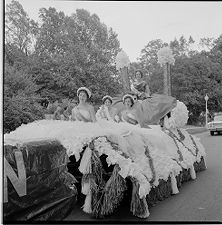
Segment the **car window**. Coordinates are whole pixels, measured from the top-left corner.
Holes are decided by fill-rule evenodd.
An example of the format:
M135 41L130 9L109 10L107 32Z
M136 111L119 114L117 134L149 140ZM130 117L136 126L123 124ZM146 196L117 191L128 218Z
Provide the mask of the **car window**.
M218 115L214 117L214 121L222 121L222 115Z

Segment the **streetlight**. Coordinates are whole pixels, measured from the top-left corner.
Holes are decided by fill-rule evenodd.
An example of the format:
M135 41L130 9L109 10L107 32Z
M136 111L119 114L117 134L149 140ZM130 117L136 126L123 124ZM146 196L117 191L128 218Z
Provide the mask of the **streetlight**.
M205 125L207 128L207 113L208 111L207 106L207 102L209 98L207 94L206 94L205 98L206 104L206 116L205 114L206 118Z

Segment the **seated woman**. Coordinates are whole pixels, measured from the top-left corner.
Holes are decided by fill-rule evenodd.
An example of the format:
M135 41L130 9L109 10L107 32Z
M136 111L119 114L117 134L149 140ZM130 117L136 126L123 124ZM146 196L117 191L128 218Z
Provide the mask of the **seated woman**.
M119 122L119 118L117 114L117 109L112 107L112 97L108 95L107 95L102 98L103 105L99 108L99 109L96 114L96 119L99 120L103 119L111 121Z
M143 74L142 71L138 70L135 73L135 83L134 81L131 85L131 89L133 93L134 92L137 96L138 94L139 99L144 99L148 97L150 97L150 92L149 85L141 78L143 78Z
M134 107L133 108L134 104L134 99L132 95L128 94L127 94L123 96L123 103L126 109L121 112L121 117L122 121L126 122L131 124L140 126L140 121L138 117L137 113Z
M87 100L91 97L91 93L89 89L85 87L80 87L77 91L77 95L79 99L79 104L73 108L72 113L71 121L72 120L88 122L95 122L96 120L95 114L94 107L87 102Z
M142 101L143 100L139 100L139 98L138 94L137 94L134 92L128 92L127 94L131 95L133 98L134 102L133 106L134 108L138 106L137 105L141 103Z
M139 118L140 118L142 127L146 127L149 125L155 125L159 124L161 118L162 118L168 113L175 107L177 103L176 98L170 96L158 94L154 94L150 95L150 90L148 84L142 79L144 74L140 71L136 71L135 76L136 81L131 85L131 88L134 93L137 94L142 101L138 104L136 106L136 110Z

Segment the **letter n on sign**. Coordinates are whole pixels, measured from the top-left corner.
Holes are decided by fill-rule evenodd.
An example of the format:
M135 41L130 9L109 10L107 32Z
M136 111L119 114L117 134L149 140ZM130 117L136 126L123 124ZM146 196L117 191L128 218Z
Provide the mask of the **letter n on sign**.
M18 195L21 197L27 194L26 176L26 172L24 163L23 156L21 151L16 151L15 154L16 166L17 164L18 177L15 172L11 166L5 158L4 156L4 202L8 202L8 179L10 180Z

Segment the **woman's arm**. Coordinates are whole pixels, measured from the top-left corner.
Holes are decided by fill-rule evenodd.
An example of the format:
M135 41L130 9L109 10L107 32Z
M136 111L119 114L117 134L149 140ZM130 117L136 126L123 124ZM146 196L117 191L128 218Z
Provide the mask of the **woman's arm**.
M134 112L133 113L133 117L134 115L135 119L132 118L127 115L127 111L123 111L121 114L122 116L122 120L129 123L134 125L138 124L138 122Z
M135 88L133 84L131 84L131 91L135 93L136 94L140 95L141 93Z
M90 106L89 110L90 108L90 113L92 121L95 122L96 122L96 120L95 111L93 106Z

